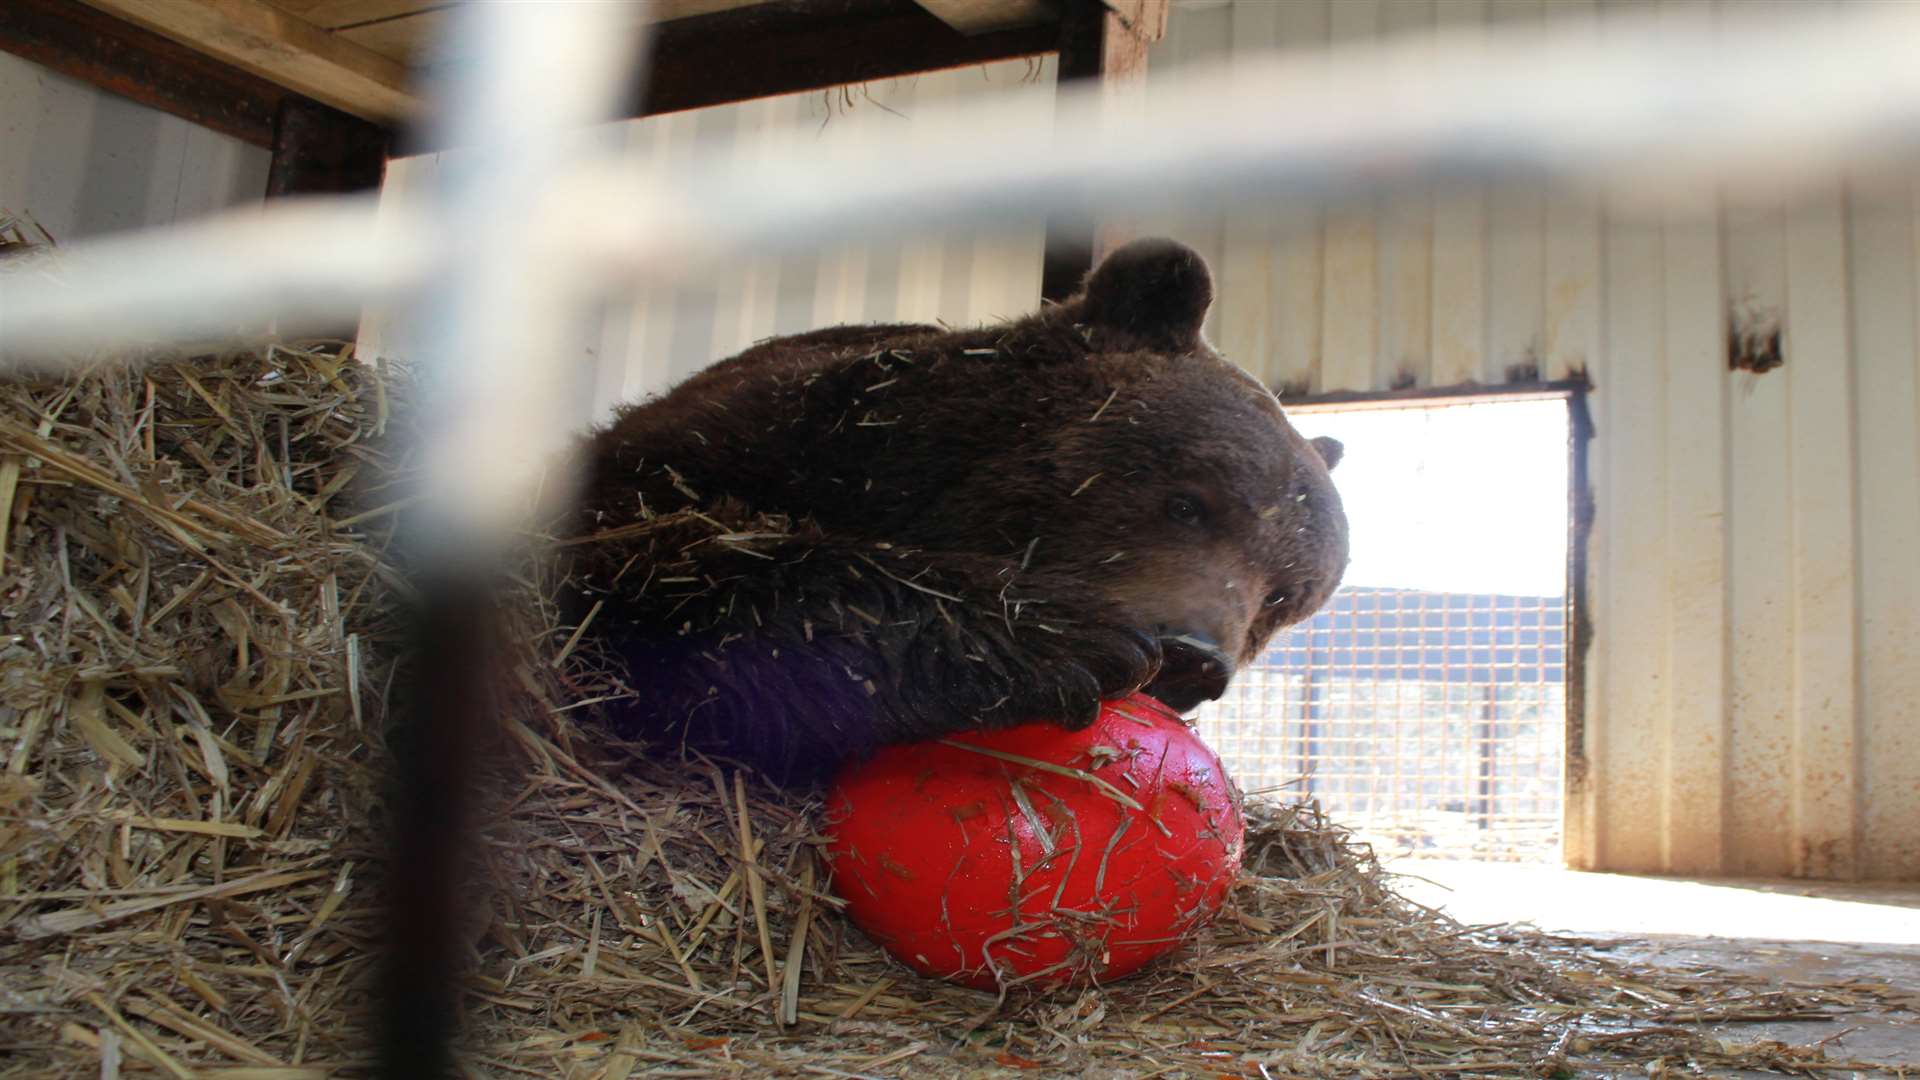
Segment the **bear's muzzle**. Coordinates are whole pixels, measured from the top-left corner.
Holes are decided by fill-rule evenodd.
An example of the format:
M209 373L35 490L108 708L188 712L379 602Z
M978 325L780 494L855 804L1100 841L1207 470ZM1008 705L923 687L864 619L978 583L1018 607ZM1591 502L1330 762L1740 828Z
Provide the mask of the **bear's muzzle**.
M1159 634L1164 659L1161 669L1144 688L1144 692L1183 714L1205 702L1218 699L1225 691L1235 671L1235 660L1210 636L1192 632Z

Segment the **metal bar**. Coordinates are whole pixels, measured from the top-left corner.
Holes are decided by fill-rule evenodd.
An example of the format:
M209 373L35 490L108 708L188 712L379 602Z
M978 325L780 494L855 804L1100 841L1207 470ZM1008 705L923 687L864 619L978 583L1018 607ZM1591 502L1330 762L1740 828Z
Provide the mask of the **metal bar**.
M473 62L450 77L440 115L446 139L462 148L438 174L433 188L432 283L413 297L402 330L419 365L420 502L402 529L400 556L416 583L410 679L402 691L391 780L393 898L384 968L380 1074L389 1078L447 1076L457 1060L450 1041L458 1027L462 915L481 755L494 744L499 640L494 595L539 471L540 446L564 431L559 365L565 325L580 318L588 294L575 267L546 250L506 259L490 248L500 208L538 197L591 150L579 132L612 114L622 76L631 68L616 4L576 4L563 13L530 2L500 2L456 8L456 42Z
M1494 824L1495 812L1494 788L1496 772L1495 754L1497 743L1497 685L1490 679L1480 688L1482 700L1479 709L1478 723L1473 730L1472 742L1477 766L1474 813L1482 830L1490 830Z
M1290 399L1281 398L1289 414L1309 414L1317 412L1349 412L1374 409L1427 409L1454 406L1468 406L1496 401L1506 403L1545 400L1561 400L1591 388L1591 384L1584 379L1556 380L1516 385L1482 386L1475 384L1411 388L1399 390L1318 393Z

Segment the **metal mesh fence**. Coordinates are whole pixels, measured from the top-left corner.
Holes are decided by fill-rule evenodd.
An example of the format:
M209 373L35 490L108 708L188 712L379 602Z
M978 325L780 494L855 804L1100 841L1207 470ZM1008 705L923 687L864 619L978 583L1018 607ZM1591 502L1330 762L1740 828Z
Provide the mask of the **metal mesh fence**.
M1566 600L1561 596L1517 596L1347 587L1313 619L1278 638L1259 662L1240 674L1226 696L1200 710L1195 722L1245 791L1286 789L1319 798L1327 809L1387 853L1536 861L1559 857L1563 795Z

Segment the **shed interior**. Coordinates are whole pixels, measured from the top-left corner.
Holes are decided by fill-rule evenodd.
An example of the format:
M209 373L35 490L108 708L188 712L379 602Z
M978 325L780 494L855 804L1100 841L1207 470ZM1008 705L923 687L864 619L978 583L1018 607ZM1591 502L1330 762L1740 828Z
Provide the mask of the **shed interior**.
M1438 398L1577 393L1591 411L1572 517L1594 532L1576 571L1583 724L1569 728L1565 867L1409 861L1407 895L1471 923L1532 923L1674 972L1723 968L1779 987L1798 981L1877 984L1889 992L1848 1022L1847 1056L1920 1066L1920 575L1909 546L1920 519L1920 191L1910 177L1856 176L1800 206L1724 204L1705 193L1700 214L1639 220L1601 191L1456 191L1367 210L1305 215L1178 208L1152 224L1201 248L1224 285L1209 333L1289 402L1326 408ZM0 13L0 66L0 126L39 102L37 154L65 109L111 118L71 169L0 166L0 209L65 221L79 237L168 220L254 198L401 189L432 167L434 148L409 133L431 79L462 61L444 45L449 5L422 0L9 0ZM977 66L1037 61L1055 78L1151 84L1151 72L1254 48L1322 48L1467 24L1570 18L1602 30L1618 5L1602 3L1151 0L654 0L630 6L653 35L655 59L625 108L644 137L665 140L710 116L803 115L808 95L837 87L915 79L955 95ZM1010 281L1052 299L1070 292L1099 247L1093 222L1058 216L1011 240L915 238L891 249L890 312L876 302L882 259L831 251L804 268L742 266L748 298L641 297L658 328L733 312L730 334L785 332L785 320L952 314L956 282ZM621 326L592 404L661 388L689 358L651 355L662 339ZM1724 1037L1819 1045L1839 1026L1794 1015L1754 1022L1695 1021ZM179 168L167 187L107 185L120 152L142 176ZM60 200L86 182L94 203L50 212L11 199ZM803 277L810 292L784 307L765 298Z

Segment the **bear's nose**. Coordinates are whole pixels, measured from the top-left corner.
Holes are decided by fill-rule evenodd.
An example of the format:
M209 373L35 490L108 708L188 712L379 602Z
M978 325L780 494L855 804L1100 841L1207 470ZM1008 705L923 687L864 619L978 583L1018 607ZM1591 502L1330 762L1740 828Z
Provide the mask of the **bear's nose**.
M1223 694L1234 672L1234 661L1211 635L1187 631L1161 633L1159 637L1164 659L1160 670L1143 691L1180 713L1185 713L1206 701L1215 700Z

